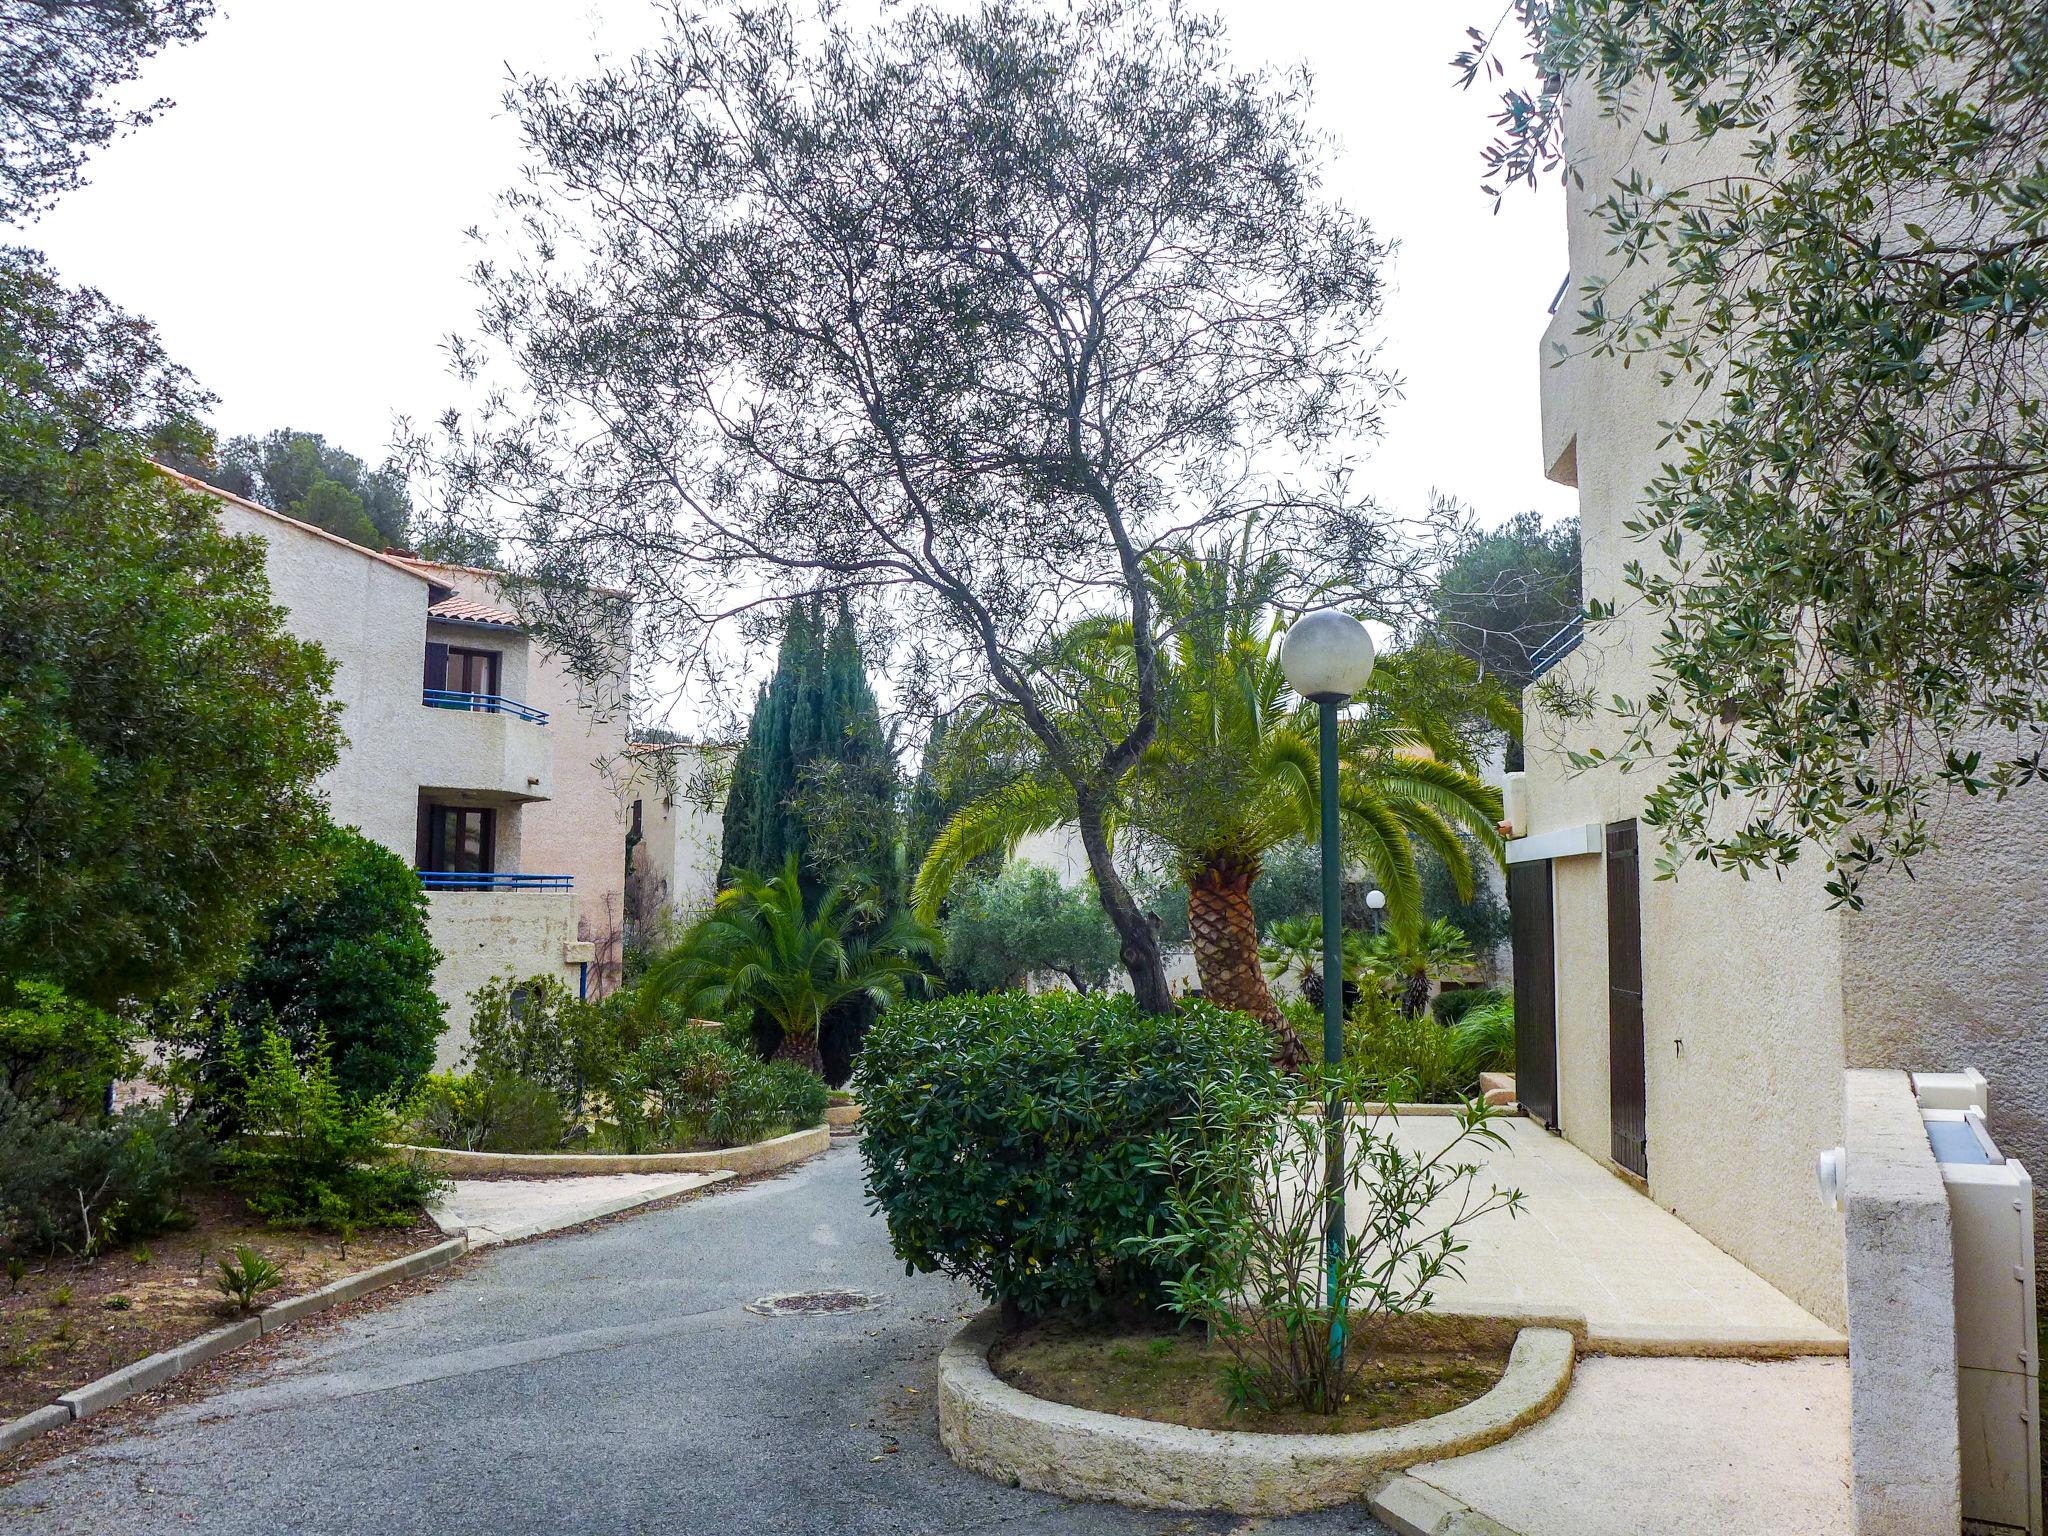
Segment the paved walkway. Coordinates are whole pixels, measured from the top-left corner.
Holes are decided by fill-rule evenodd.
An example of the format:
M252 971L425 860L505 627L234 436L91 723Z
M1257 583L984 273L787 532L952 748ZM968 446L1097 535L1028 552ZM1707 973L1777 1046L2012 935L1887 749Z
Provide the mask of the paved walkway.
M1578 1312L1587 1318L1590 1349L1629 1353L1697 1346L1708 1349L1769 1340L1829 1351L1844 1348L1842 1336L1575 1147L1523 1117L1498 1121L1507 1148L1460 1150L1459 1159L1485 1162L1482 1180L1523 1191L1527 1201L1519 1217L1497 1212L1461 1230L1468 1247L1464 1279L1438 1285L1438 1306L1444 1310ZM1441 1151L1456 1132L1454 1118L1412 1115L1378 1123L1420 1155Z
M1413 1469L1410 1473L1527 1536L1843 1536L1853 1528L1848 1483L1849 1394L1847 1361L1833 1358L1778 1361L1595 1358L1582 1362L1568 1395L1553 1415L1504 1444L1474 1454Z
M734 1178L729 1171L676 1174L626 1174L540 1179L456 1180L430 1210L444 1233L469 1233L473 1247L515 1240L575 1225Z
M857 1145L844 1141L792 1172L592 1230L482 1253L426 1292L309 1332L269 1367L248 1371L209 1398L42 1466L0 1493L0 1531L50 1536L141 1536L188 1529L214 1536L541 1536L661 1533L690 1536L923 1536L994 1532L1009 1536L1311 1536L1389 1536L1361 1509L1269 1522L1124 1510L1004 1488L954 1466L938 1444L932 1404L937 1350L978 1303L966 1290L934 1277L906 1277L863 1198ZM825 1287L854 1287L886 1298L870 1311L773 1319L744 1312L744 1302L767 1294Z

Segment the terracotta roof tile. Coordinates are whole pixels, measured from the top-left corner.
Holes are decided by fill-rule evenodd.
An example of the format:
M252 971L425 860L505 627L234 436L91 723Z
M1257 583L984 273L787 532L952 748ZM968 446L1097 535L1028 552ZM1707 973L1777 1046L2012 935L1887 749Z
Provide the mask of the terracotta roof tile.
M429 618L450 622L491 625L499 627L520 628L521 621L516 613L456 594L430 605L428 611Z

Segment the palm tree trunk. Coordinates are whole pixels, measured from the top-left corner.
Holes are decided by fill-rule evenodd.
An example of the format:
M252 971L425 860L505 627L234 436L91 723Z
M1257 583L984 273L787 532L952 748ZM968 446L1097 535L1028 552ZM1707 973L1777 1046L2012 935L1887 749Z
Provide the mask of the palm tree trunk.
M785 1030L771 1059L791 1061L806 1067L823 1077L824 1065L817 1030L800 1037Z
M1274 1059L1284 1070L1295 1071L1307 1061L1307 1055L1300 1039L1277 1006L1266 983L1260 961L1256 920L1249 893L1258 872L1257 865L1219 859L1202 870L1189 886L1189 922L1195 962L1205 997L1219 1006L1246 1013L1265 1024L1274 1037Z

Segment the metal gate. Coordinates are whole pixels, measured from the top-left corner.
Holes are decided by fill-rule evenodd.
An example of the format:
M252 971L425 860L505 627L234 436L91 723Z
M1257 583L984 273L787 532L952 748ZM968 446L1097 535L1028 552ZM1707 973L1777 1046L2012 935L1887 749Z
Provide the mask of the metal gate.
M1552 869L1547 859L1509 865L1507 883L1512 919L1513 982L1516 1047L1516 1090L1523 1112L1553 1130L1558 1130L1556 1052L1556 1027Z
M1632 819L1608 824L1605 835L1609 985L1611 1152L1614 1163L1647 1178L1646 1084L1637 823Z

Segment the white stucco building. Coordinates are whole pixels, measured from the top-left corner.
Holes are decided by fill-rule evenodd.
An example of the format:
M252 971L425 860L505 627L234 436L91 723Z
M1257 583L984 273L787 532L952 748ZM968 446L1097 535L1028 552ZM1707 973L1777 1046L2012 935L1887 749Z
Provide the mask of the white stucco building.
M226 529L263 540L270 588L295 635L318 642L333 660L345 746L322 786L333 817L392 849L419 870L428 895L430 935L443 957L435 982L449 1021L437 1052L440 1066L453 1065L467 1041L469 994L494 977L558 976L573 992L596 996L616 985L623 938L626 811L619 788L626 745L627 610L621 598L617 672L608 685L590 689L530 638L499 595L492 573L373 551L200 482L187 482L218 496Z
M1958 798L1935 817L1936 851L1865 884L1863 911L1831 910L1820 857L1748 881L1687 861L1675 880L1655 880L1656 832L1636 824L1651 774L1573 769L1566 753L1619 747L1623 723L1598 706L1579 719L1546 714L1540 686L1527 693L1527 773L1510 788L1510 893L1516 912L1516 1008L1525 1036L1518 1064L1524 1105L1579 1147L1644 1185L1653 1198L1819 1316L1839 1326L1845 1317L1843 1220L1815 1197L1815 1154L1843 1140L1845 1070L1979 1068L1991 1082L1990 1127L2000 1147L2037 1170L2048 1169L2048 903L2038 894L2048 835L2037 804ZM1543 455L1548 478L1579 490L1585 595L1619 604L1620 614L1555 663L1557 677L1599 699L1647 691L1656 638L1653 617L1629 606L1623 562L1657 557L1622 528L1661 463L1662 421L1679 408L1651 369L1583 354L1574 303L1567 297L1542 340ZM1581 103L1567 113L1569 249L1574 278L1605 271L1613 260L1598 205L1645 144L1638 125ZM1734 169L1733 146L1714 148L1727 160L1645 172L1710 176Z
M627 816L627 858L625 906L628 922L656 935L665 927L686 925L707 912L715 895L722 851L724 809L736 746L699 743L636 743L628 748L622 794Z

